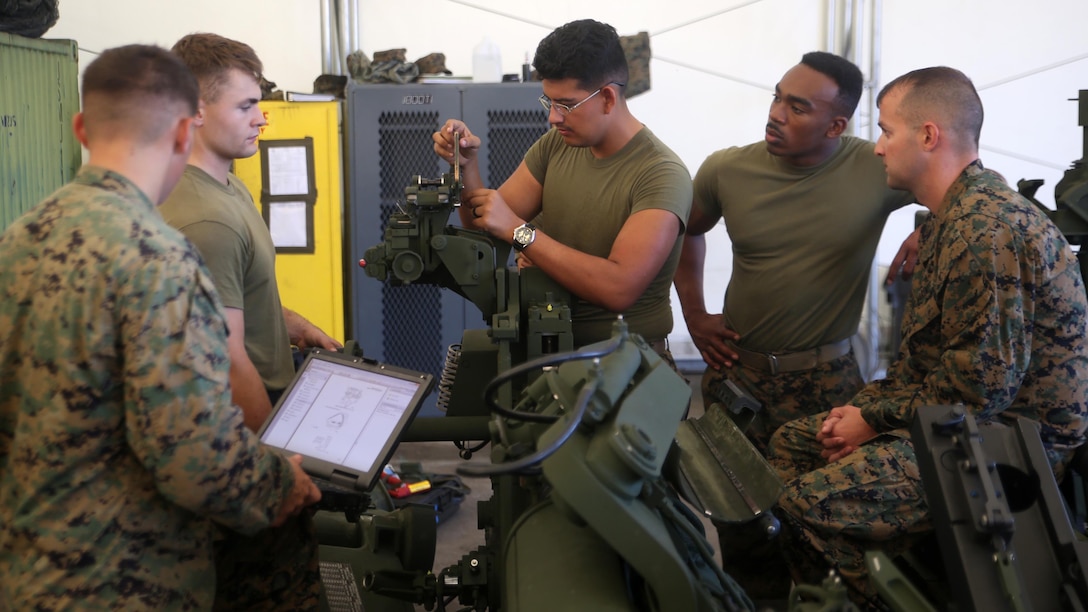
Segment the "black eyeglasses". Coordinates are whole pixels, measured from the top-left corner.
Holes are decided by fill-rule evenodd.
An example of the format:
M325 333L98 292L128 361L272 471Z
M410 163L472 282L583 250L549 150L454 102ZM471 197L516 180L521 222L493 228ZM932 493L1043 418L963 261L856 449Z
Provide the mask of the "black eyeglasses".
M560 116L566 116L601 92L606 87L610 85L615 85L620 87L624 87L626 83L611 82L603 85L580 101L570 106L553 101L545 95L540 95L539 100L543 107L549 111L554 107Z

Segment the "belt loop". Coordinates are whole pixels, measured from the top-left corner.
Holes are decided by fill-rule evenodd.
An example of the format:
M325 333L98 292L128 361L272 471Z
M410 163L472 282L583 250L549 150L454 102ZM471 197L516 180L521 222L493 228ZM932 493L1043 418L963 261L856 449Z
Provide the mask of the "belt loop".
M773 354L768 354L768 361L770 365L770 375L778 375L778 362L777 357Z

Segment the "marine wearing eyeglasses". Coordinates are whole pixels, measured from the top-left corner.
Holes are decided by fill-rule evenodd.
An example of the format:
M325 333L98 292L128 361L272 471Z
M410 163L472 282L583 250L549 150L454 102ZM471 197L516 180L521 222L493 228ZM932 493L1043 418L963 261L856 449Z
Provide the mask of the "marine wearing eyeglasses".
M580 20L561 26L539 43L533 62L544 89L540 101L553 128L533 144L512 176L494 190L482 182L476 156L481 141L463 121L449 120L434 136L436 154L452 162L455 138L459 138L463 181L461 219L465 226L485 231L519 249L524 262L532 262L576 296L573 321L575 343L583 345L608 338L615 315L622 312L631 330L654 344L669 360L665 340L673 325L669 286L680 254L680 240L692 201L690 174L680 159L630 112L623 93L629 69L615 29L594 20Z
M548 96L543 94L539 97L539 101L546 110L551 111L554 107L557 113L562 116L566 116L585 103L596 96L606 87L610 85L614 85L618 87L623 87L627 84L612 82L600 87L590 94L578 102L570 106L551 100Z

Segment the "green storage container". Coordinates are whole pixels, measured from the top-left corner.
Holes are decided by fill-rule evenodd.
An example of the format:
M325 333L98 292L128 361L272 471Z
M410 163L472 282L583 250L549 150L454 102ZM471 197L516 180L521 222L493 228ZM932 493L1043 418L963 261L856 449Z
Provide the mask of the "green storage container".
M79 110L77 46L76 41L33 39L0 32L0 232L23 213L74 176L81 163L81 149L71 130L72 117Z

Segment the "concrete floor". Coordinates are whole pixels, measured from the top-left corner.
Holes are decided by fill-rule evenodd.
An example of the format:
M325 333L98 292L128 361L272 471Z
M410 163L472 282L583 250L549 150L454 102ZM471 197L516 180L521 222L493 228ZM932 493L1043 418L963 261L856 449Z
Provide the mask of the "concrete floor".
M435 555L434 570L436 574L442 569L455 563L464 555L484 543L482 530L477 527L477 502L491 498L491 482L485 478L465 478L464 482L472 489L455 513L437 526L438 542ZM402 462L419 462L426 473L451 474L464 462L458 455L458 449L450 442L415 442L401 444L394 454L391 463L395 468ZM702 372L684 373L692 387L692 402L689 417L697 417L704 414L699 387ZM716 561L720 564L720 553L715 530L705 518L703 522L710 542L715 552ZM473 462L488 461L488 448L471 458Z

